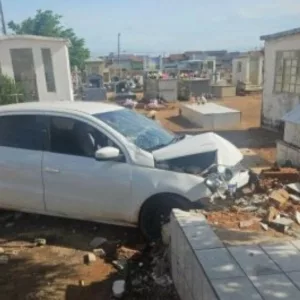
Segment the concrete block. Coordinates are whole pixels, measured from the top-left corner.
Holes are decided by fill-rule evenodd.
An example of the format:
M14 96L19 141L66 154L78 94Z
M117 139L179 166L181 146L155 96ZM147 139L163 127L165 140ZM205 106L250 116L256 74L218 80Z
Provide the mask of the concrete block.
M262 244L261 246L262 248L267 254L283 271L288 272L296 271L300 271L300 253L298 249L291 243L289 242L285 242L287 243L273 244L268 244L270 245Z
M208 280L205 278L204 277L202 288L202 300L218 300L217 296Z
M295 285L299 288L297 289L300 289L300 272L293 272L289 273L286 273L286 274L289 278L294 284Z
M218 249L200 250L196 250L196 254L206 274L210 280L217 279L233 277L241 277L245 276L240 268L234 260L226 248L218 248Z
M286 275L282 274L272 274L274 275L252 276L250 277L251 281L265 300L277 300L281 299L286 300L293 300L300 299L300 291L296 287L289 279Z
M245 273L249 276L256 276L268 274L275 274L281 272L274 262L270 259L260 247L255 245L253 246L245 246L229 247L228 249L234 258L238 263Z
M181 229L178 230L177 241L177 256L179 265L183 268L184 264L184 257L186 249L189 245L187 240L184 234Z
M212 284L219 298L217 299L226 300L263 300L263 299L256 290L251 283L248 278L244 277L242 278L231 278L215 280L212 281Z
M223 247L223 244L217 236L209 225L205 226L186 227L183 229L189 242L191 246L194 250L208 249L217 248Z
M187 283L186 279L184 275L184 271L183 270L179 270L182 272L180 277L179 275L178 278L177 291L180 297L180 299L192 300L192 292Z
M207 221L204 215L200 214L201 213L197 214L188 212L177 209L174 209L173 212L175 218L181 227L192 226L198 226L207 224Z
M193 271L193 283L192 290L193 298L196 300L202 300L203 298L203 283L205 279L206 279L200 263L195 255L193 257L193 263L192 267Z
M185 104L181 105L182 116L188 120L195 125L208 129L222 128L227 127L237 126L240 122L241 115L240 111L236 110L212 103L207 103L203 105L193 104Z
M188 244L186 248L185 247L184 260L184 272L187 283L192 287L193 277L193 266L192 268L194 254L192 249Z
M178 231L181 230L177 221L175 218L171 218L171 249L175 254L177 251L177 239Z

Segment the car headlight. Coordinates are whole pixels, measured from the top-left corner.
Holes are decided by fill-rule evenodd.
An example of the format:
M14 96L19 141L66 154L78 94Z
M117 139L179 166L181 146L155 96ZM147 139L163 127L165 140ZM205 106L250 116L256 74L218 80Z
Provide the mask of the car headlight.
M216 191L221 185L221 183L219 179L217 174L211 174L206 178L205 183L210 190L212 191Z

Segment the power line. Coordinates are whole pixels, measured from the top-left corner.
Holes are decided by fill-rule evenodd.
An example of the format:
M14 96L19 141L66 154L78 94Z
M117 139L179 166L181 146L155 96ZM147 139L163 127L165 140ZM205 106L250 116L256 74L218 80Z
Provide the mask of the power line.
M118 52L118 63L119 75L121 78L121 74L120 61L120 35L122 34L118 33L118 50L117 48Z

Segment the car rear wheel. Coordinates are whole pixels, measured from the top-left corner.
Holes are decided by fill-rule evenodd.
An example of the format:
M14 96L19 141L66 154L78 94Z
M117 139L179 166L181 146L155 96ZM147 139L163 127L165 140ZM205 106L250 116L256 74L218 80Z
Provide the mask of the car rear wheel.
M148 241L153 241L157 240L161 238L161 232L162 226L170 221L171 212L173 208L178 208L184 210L188 210L190 207L187 201L181 197L176 195L171 195L167 194L167 195L158 196L153 199L149 199L144 205L141 212L140 217L140 229L142 233Z

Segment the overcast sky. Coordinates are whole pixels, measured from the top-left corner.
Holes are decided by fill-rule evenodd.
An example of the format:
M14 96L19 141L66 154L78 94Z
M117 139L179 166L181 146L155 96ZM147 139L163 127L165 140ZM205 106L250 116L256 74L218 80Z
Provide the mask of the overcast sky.
M87 45L94 55L106 54L117 50L117 33L121 32L121 49L126 52L173 53L189 50L201 50L224 49L246 51L260 46L259 36L293 28L300 27L300 0L205 0L70 0L2 0L6 21L13 20L17 22L35 14L36 9L49 9L63 15L64 26L73 27L78 36L85 38Z

